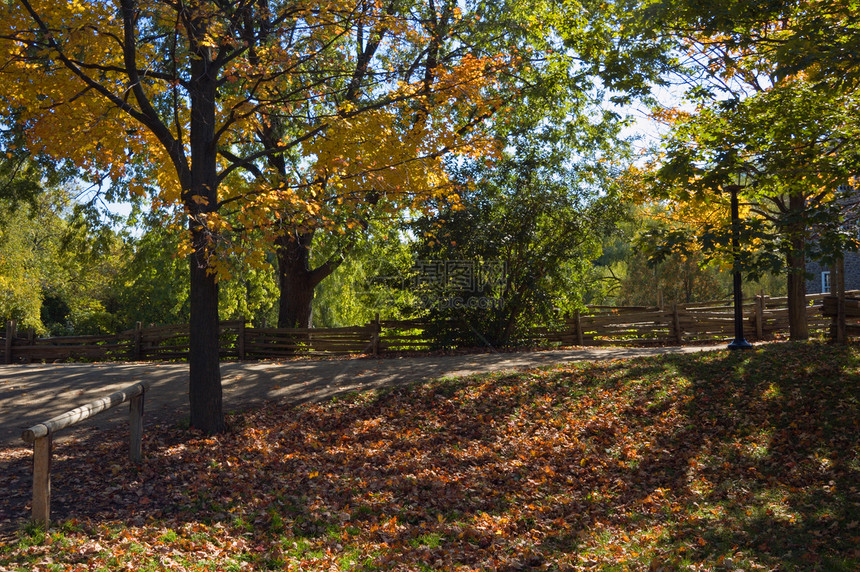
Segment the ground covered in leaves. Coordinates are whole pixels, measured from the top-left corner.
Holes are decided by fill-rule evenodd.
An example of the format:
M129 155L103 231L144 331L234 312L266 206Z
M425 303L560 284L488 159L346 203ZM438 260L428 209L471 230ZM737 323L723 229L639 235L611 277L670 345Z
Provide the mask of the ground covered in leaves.
M23 526L0 547L0 570L505 570L630 569L857 570L860 560L860 351L819 345L775 344L748 352L724 352L564 366L550 369L445 380L300 407L272 404L256 412L230 417L231 431L218 437L193 436L179 428L148 430L142 466L128 466L121 433L104 443L61 443L55 450L53 512L58 521L49 531ZM27 518L26 506L14 500L29 495L29 450L5 451L0 464L0 507L17 527Z

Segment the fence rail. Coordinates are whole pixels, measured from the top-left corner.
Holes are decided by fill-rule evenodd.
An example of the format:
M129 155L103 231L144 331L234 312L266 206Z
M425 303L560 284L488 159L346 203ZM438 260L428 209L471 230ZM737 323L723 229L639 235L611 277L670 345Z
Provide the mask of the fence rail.
M662 307L618 307L596 306L574 315L555 328L533 328L523 343L542 345L673 345L722 341L734 335L733 307L731 301L713 301ZM220 353L222 359L258 359L320 354L373 354L402 351L425 351L435 346L427 331L428 322L419 320L377 320L361 326L336 328L291 329L250 327L242 320L222 322L219 327ZM100 360L182 360L188 356L189 330L188 325L143 327L139 322L134 328L116 335L37 338L31 332L17 333L14 322L10 322L0 345L0 363L10 363L75 359ZM788 332L787 297L757 296L744 304L744 332L747 339L755 341L769 339ZM809 327L812 334L827 335L832 319L823 313L824 294L808 295L806 308ZM848 295L859 296L860 292L852 292Z

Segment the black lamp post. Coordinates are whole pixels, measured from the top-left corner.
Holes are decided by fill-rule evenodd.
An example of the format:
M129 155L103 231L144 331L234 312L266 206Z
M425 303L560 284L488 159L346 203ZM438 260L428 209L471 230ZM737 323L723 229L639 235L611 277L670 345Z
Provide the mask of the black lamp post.
M739 265L740 245L740 226L739 207L737 194L747 183L747 174L742 172L735 175L736 181L725 188L730 191L731 203L731 238L733 262L733 281L734 315L735 338L728 346L728 350L751 349L752 345L745 340L743 329L743 297L741 285L741 274Z

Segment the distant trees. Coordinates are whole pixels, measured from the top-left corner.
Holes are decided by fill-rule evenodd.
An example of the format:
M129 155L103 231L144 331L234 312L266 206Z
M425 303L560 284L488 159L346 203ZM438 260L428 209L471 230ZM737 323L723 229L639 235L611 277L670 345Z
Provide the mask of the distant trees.
M0 320L16 319L20 328L32 328L37 332L55 334L112 332L115 328L115 322L109 310L110 284L121 262L121 240L107 232L94 233L80 220L75 217L73 195L64 187L44 188L24 202L0 198Z
M638 41L651 41L656 50L669 37L679 46L674 77L685 84L686 106L659 110L655 115L672 127L652 179L651 199L714 207L724 201L725 192L737 173L747 173L752 184L741 191L745 205L743 268L754 276L764 271L786 271L791 339L807 339L805 300L805 262L808 257L833 258L838 252L858 247L855 238L839 229L852 214L838 189L860 174L860 140L857 129L858 101L855 82L835 80L821 66L852 72L851 56L839 55L833 30L814 32L824 22L842 22L856 10L841 2L806 3L778 2L762 6L739 2L675 2L643 6L629 21ZM725 250L728 243L728 217L689 230L704 250ZM677 232L665 234L666 244L679 243Z
M442 345L507 345L518 341L532 325L549 325L583 305L584 281L599 250L600 241L614 225L620 212L612 185L613 169L600 163L601 152L612 142L615 126L609 117L607 123L587 128L572 118L566 126L539 126L526 121L505 134L506 150L496 162L465 161L451 169L459 196L456 202L441 202L435 211L410 225L418 240L414 247L416 259L449 264L450 268L434 270L444 275L445 284L428 285L426 277L417 276L415 281L431 288L419 291L434 322L437 338Z

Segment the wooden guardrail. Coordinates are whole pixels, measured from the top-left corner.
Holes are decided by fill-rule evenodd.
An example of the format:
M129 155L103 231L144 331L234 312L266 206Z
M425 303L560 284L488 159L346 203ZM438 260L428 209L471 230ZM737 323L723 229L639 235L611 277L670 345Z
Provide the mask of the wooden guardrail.
M33 426L25 430L21 436L24 441L34 446L32 517L35 522L47 525L50 521L51 471L51 459L53 435L59 431L126 402L130 402L129 425L129 458L134 463L139 463L142 458L142 444L144 401L144 396L151 386L149 381L136 383L102 398L93 401Z

